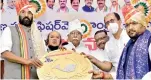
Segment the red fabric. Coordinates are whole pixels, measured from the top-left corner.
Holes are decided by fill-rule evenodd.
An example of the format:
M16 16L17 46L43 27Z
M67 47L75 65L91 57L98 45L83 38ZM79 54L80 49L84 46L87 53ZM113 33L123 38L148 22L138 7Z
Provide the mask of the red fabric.
M15 4L17 13L18 15L20 11L24 6L29 5L29 1L27 0L16 0L16 3Z
M4 60L1 60L0 63L1 68L0 71L1 72L0 79L3 79L4 69Z
M133 6L129 5L127 5L123 7L122 11L125 21L126 21L132 16L138 12L138 10L136 10ZM133 11L132 12L132 10L133 10Z

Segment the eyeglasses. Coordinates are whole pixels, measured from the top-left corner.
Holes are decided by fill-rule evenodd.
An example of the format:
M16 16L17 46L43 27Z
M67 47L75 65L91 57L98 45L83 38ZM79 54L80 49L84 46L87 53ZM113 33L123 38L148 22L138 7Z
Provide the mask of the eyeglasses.
M111 19L110 21L105 22L105 25L108 26L110 24L108 23L113 23L117 21L115 19Z

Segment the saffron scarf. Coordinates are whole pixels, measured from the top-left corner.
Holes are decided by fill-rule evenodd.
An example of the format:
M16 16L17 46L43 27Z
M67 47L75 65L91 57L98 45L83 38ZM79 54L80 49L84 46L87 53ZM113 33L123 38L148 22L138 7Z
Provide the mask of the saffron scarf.
M35 55L35 57L39 59L46 53L43 40L41 36L40 32L37 28L34 22L33 23L31 26L31 36L34 49ZM28 45L26 35L24 30L21 24L18 24L18 28L17 26L20 40L20 45L21 57L27 59L29 59L28 55L29 57L28 48L29 48ZM30 69L28 65L21 65L21 71L22 77L20 78L25 79L30 79Z
M28 50L28 45L25 32L23 28L19 23L17 27L18 29L19 36L20 42L20 50L21 52L20 53L22 58L29 59L28 56L29 55ZM21 78L24 79L30 79L30 70L28 65L23 65L22 63L21 68Z

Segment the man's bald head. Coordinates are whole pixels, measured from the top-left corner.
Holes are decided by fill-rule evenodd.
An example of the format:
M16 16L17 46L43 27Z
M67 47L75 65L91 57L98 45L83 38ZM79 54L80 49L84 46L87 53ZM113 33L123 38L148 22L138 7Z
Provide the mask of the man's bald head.
M107 28L108 28L110 22L111 23L115 23L116 22L120 27L121 23L121 19L118 13L112 12L114 13L111 13L107 14L104 18L104 22Z

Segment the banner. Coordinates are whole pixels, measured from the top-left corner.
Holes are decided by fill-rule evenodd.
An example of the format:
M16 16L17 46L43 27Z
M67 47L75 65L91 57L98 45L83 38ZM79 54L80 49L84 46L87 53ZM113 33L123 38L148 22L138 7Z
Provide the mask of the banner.
M33 1L33 4L37 10L38 10L42 11L46 9L43 14L34 20L36 22L37 26L41 33L43 38L46 39L47 35L52 31L53 31L57 30L61 35L64 40L68 39L67 38L68 30L68 24L69 22L75 19L80 19L87 20L92 26L92 30L90 35L88 35L88 37L83 40L83 41L87 47L91 50L96 50L97 48L93 38L95 32L102 29L105 29L104 18L105 15L111 12L115 12L119 14L121 18L122 22L123 20L123 16L121 12L122 8L124 5L128 5L130 4L130 0L30 0L39 2L40 8L39 7L34 5L35 3ZM16 13L15 7L9 4L6 4L8 5L4 7L4 10L1 15L2 15L1 18L0 30L2 31L7 27L16 26L14 25L18 23L18 17ZM16 1L14 0L7 0L10 1ZM62 11L62 7L66 7L63 9ZM121 26L124 27L124 24ZM89 5L90 7L90 8L88 7ZM9 8L12 7L14 8ZM46 8L45 6L46 4ZM13 5L13 2L12 3ZM46 3L43 3L44 2ZM117 7L114 7L115 6Z

